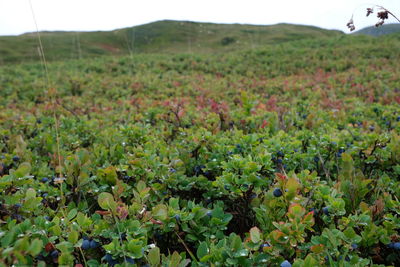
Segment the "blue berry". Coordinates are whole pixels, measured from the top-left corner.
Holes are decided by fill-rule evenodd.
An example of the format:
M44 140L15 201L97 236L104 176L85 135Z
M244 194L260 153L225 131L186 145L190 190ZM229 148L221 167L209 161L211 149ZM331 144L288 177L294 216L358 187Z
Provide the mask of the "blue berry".
M203 168L205 168L205 166L203 165L198 165L194 167L194 172L196 176L198 176L203 173Z
M341 148L337 151L340 153L344 153L345 151L345 149L343 148Z
M292 266L290 262L286 260L282 262L280 266L283 267L291 267Z
M135 263L134 259L130 258L131 257L127 257L126 256L125 261L130 264L135 264Z
M13 207L17 209L22 207L22 204L18 203L14 205L15 206Z
M127 234L125 233L123 233L120 235L120 239L123 240L127 240Z
M400 242L396 242L393 244L393 248L396 250L400 250Z
M280 151L278 151L277 154L278 157L284 157L284 152Z
M83 250L87 250L90 249L90 245L91 241L87 240L83 240L81 247Z
M277 161L278 164L282 164L282 162L283 162L281 158L278 158Z
M90 243L90 248L93 249L98 248L100 245L100 243L94 240L91 240Z
M250 196L250 199L253 199L257 198L257 194L256 193L252 193Z
M212 211L208 211L207 214L208 217L211 217L212 215Z
M15 156L11 159L15 162L17 162L21 159L17 156Z
M275 197L279 197L282 196L283 193L282 193L281 189L277 188L275 188L273 192L273 194Z
M328 207L324 207L323 209L322 207L322 211L325 215L329 216L329 208Z
M396 121L398 121L399 123L400 119L400 117L399 115L396 119Z
M51 252L50 256L54 259L58 258L59 254L58 250L55 250Z
M110 254L106 254L104 259L108 262L114 261L113 260L112 255Z
M315 163L318 163L319 161L319 157L317 156L315 156L314 159L313 159Z
M42 183L46 183L50 180L49 179L45 177L46 178L42 178L41 181Z
M345 261L348 261L346 262L350 261L350 257L348 256L346 256L345 259ZM338 259L341 260L344 258L341 256L340 255Z
M261 245L260 248L261 249L263 249L265 247L269 247L271 246L267 243L265 243Z
M174 218L177 219L175 220L179 222L180 220L180 216L179 215L175 215Z
M355 243L351 244L351 246L352 249L357 249L358 247L359 246Z

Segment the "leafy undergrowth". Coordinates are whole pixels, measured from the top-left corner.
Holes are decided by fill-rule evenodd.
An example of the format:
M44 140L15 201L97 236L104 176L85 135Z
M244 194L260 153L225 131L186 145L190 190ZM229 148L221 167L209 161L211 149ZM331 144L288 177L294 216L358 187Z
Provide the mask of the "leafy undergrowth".
M201 55L139 56L53 63L49 65L49 85L40 63L0 67L0 191L0 266L58 265L93 266L338 266L400 266L400 226L400 135L400 52L398 40L394 37L377 39L346 38L321 41L303 41L221 56ZM57 144L56 125L60 138Z

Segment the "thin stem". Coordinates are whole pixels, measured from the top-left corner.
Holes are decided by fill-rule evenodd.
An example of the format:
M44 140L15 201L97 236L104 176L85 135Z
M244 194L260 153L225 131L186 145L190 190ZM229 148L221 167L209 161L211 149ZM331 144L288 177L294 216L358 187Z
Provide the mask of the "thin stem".
M53 102L53 115L55 122L56 137L57 149L58 160L59 170L59 175L61 179L62 177L61 158L60 152L60 148L59 129L58 120L56 114L56 90L54 89L55 92L52 92L51 83L46 60L42 42L37 22L35 14L31 0L29 0L30 7L33 19L35 24L37 37L38 37L40 53L41 60L45 70L46 79L48 91L51 92L52 101L50 102ZM62 187L62 183L60 186L60 191L62 203L63 207L65 204L65 200Z
M179 236L179 235L176 231L174 232L185 248L191 257L195 262L199 262L198 261L194 255L191 251L187 246L183 239Z
M81 251L82 259L83 257L84 266L88 266L86 262L86 260L83 252L81 247L79 247L80 253Z

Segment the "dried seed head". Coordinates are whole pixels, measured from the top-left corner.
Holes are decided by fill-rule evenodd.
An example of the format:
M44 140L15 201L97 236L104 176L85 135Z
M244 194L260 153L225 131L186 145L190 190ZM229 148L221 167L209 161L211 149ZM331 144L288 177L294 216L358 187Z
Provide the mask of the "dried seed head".
M388 13L390 13L386 10L380 12L378 12L377 17L382 20L388 19Z
M375 27L378 27L383 25L384 24L384 20L382 20L378 21L375 25Z
M367 12L366 16L368 17L369 15L373 13L373 8L367 8Z
M346 25L350 30L350 31L354 31L355 29L354 23L352 17L350 20Z

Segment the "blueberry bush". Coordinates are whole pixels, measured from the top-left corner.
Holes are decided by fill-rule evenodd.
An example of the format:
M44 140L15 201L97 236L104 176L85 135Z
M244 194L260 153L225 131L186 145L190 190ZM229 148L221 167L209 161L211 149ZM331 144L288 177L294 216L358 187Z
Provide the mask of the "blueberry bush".
M130 57L102 57L98 59L54 62L48 65L48 80L40 63L0 66L0 266L283 266L400 266L400 39L398 34L379 38L344 36L318 40L297 41L240 52L214 55L187 54L177 55L134 55Z

